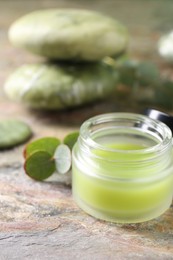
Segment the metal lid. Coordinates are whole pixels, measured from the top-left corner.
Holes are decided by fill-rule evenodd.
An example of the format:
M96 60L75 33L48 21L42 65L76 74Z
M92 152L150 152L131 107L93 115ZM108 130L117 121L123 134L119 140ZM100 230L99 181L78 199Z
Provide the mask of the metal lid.
M159 120L160 121L164 123L171 129L173 135L173 116L170 115L160 111L159 110L151 109L147 108L149 109L145 109L144 114L153 119Z

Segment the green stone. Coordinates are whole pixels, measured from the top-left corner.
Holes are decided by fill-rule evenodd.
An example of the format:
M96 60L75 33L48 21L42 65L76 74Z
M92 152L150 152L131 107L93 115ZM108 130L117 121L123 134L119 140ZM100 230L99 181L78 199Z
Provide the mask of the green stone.
M6 120L0 121L0 148L1 150L14 147L26 141L31 137L32 133L30 127L25 123L21 121L12 119L10 119Z
M158 44L158 51L161 57L167 61L167 62L172 63L173 63L173 31L172 31L167 34L162 36L159 41Z
M33 53L53 59L72 60L81 60L94 61L99 60L106 56L114 56L122 52L126 49L128 41L128 35L126 27L116 20L112 18L96 12L87 10L67 9L50 9L46 10L41 10L30 13L20 18L11 25L9 32L9 38L12 44L15 46L23 48Z
M81 105L98 99L102 99L111 94L116 86L118 79L118 74L112 66L108 65L103 62L98 63L76 64L76 65L60 63L62 64L52 64L48 63L42 64L33 64L25 65L19 68L10 76L5 85L5 91L9 98L23 103L32 108L40 109L57 110Z

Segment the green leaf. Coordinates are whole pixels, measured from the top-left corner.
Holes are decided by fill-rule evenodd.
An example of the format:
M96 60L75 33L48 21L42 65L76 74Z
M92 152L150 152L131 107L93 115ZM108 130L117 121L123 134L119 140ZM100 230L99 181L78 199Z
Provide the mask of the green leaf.
M63 143L66 144L72 151L72 149L78 138L79 134L79 132L74 132L69 134L64 138Z
M160 75L158 67L153 63L148 61L149 62L145 61L140 63L139 64L136 71L136 79L138 79L140 85L144 86L151 85L160 81Z
M61 174L65 174L66 173L70 170L71 166L71 152L70 148L66 145L64 144L60 144L57 148L54 155L55 163L57 172Z
M55 151L57 147L60 143L60 140L54 137L44 137L46 138L41 138L28 144L24 152L24 157L27 158L34 153L38 151L46 151L53 157Z
M49 177L55 172L55 162L51 155L48 152L44 151L37 151L27 158L27 159L24 166L25 171L28 176L36 180L41 181L48 178Z
M139 64L139 62L135 60L126 60L126 61L119 65L118 70L120 74L120 83L124 85L130 86L131 87L135 84L136 80L136 71Z

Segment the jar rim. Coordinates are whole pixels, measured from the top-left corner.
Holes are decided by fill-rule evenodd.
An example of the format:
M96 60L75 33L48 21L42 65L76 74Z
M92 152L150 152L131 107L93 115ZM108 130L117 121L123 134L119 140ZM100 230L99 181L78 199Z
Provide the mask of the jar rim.
M102 114L92 117L84 122L81 127L80 130L80 135L84 143L91 148L105 150L103 151L114 152L121 152L124 154L129 154L159 152L162 148L162 153L165 148L166 150L169 145L172 145L172 134L171 130L166 124L159 121L155 119L150 118L147 116L141 114L125 112L115 112L111 113L108 113ZM103 145L95 141L92 137L91 127L95 127L100 124L112 122L119 120L126 120L131 121L136 120L136 122L142 123L142 122L153 127L153 129L161 135L160 131L161 133L162 131L162 137L158 143L152 146L139 149L130 149L128 150L111 148ZM142 124L140 129L140 126L139 129L142 130ZM143 133L145 133L145 129L143 129Z

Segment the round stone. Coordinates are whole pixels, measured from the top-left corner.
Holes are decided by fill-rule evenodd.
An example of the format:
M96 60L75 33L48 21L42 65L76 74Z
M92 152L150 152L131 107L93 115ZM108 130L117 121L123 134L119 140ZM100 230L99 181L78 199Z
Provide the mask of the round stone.
M81 105L99 99L103 99L113 91L118 80L118 74L112 66L102 62L97 63L77 64L75 65L62 63L58 64L45 63L41 64L31 64L25 65L19 68L10 76L5 85L5 91L12 100L20 101L32 108L56 110Z
M93 11L72 9L49 9L45 10L35 11L20 18L12 25L9 31L9 39L14 46L21 47L33 53L53 59L68 60L79 60L94 61L99 60L106 56L114 56L124 51L127 47L128 37L126 27L114 19Z
M0 121L0 150L4 149L11 148L22 143L26 141L31 137L32 133L30 127L25 123L21 121L12 119L7 119L9 120L4 120Z
M164 58L167 61L171 63L173 63L173 31L161 37L158 44L158 49L160 56Z

